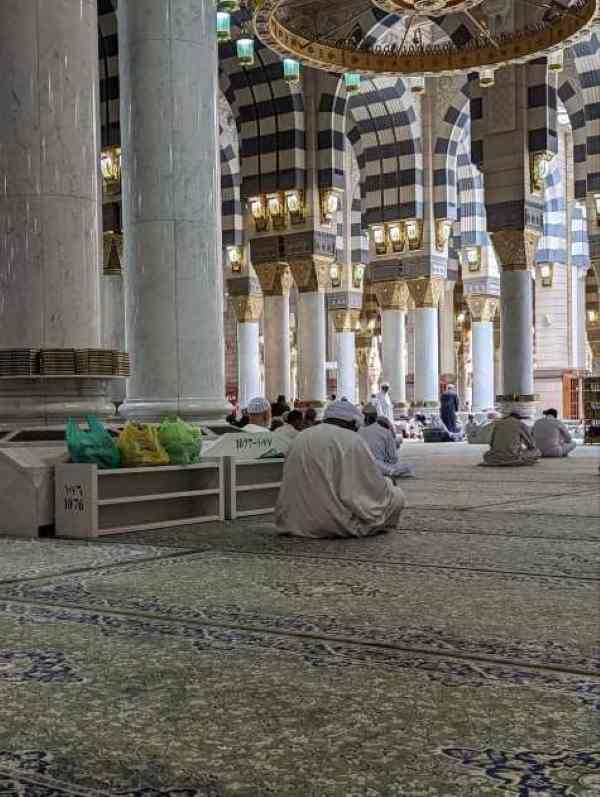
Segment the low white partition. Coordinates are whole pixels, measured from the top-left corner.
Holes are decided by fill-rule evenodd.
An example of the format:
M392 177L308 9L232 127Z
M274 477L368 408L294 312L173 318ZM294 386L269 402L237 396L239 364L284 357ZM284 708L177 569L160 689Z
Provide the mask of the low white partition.
M58 536L79 538L187 525L224 519L224 484L223 459L210 459L196 465L107 469L98 469L96 465L78 464L57 465L55 473L55 529Z
M284 459L273 458L252 460L227 457L225 463L226 485L226 519L232 519L273 513L283 477Z

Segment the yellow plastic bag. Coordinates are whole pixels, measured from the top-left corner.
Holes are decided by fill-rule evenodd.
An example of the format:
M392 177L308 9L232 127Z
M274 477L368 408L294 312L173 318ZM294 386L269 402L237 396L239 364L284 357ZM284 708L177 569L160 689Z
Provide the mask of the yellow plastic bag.
M117 443L121 453L121 463L123 467L161 466L170 464L169 456L159 440L157 426L150 424L137 424L128 422L120 434Z

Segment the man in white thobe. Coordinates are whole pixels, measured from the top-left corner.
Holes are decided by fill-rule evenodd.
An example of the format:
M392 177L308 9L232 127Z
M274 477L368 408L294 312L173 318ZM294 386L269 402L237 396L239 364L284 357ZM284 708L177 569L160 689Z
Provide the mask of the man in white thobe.
M394 425L394 420L393 403L389 391L389 383L383 381L380 392L376 395L374 403L378 410L378 414L386 418Z
M249 423L243 427L243 431L249 433L267 433L270 431L271 417L271 404L265 397L255 397L248 402L247 411L249 418Z
M359 430L359 434L366 443L383 475L393 479L414 476L413 469L410 465L400 462L398 452L399 446L388 420L378 415L377 409L371 402L363 407L364 421L365 425Z
M558 414L556 409L549 409L543 412L543 417L539 419L534 423L532 431L537 448L541 451L541 456L545 458L552 458L565 457L576 448L576 444L573 440L567 428L558 418Z
M540 457L540 452L537 448L532 434L530 430L517 413L513 413L508 416L494 422L489 449L484 455L483 464L487 466L524 466L536 464Z
M404 493L382 475L365 443L356 432L362 424L361 412L348 401L337 401L327 406L322 424L304 431L294 441L285 463L283 479L275 511L275 520L279 532L309 538L367 537L395 528L405 502Z
M292 410L284 414L285 420L284 424L275 430L274 435L277 440L278 449L286 457L290 447L303 428L303 413L298 410Z

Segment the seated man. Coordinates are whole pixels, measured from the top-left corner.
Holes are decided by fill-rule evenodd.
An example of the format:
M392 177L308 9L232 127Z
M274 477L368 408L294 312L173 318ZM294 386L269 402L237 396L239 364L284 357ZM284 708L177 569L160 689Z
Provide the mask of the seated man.
M495 420L499 418L499 414L494 411L487 412L487 420L482 423L477 423L476 419L471 415L469 415L469 420L465 427L467 439L470 444L490 444L491 438Z
M377 407L373 403L368 403L362 408L365 426L359 430L359 434L366 443L383 475L393 479L414 476L413 468L409 465L399 461L398 448L395 435L387 418L378 417Z
M303 413L299 410L292 410L284 414L285 420L275 431L278 442L278 446L282 454L286 455L292 443L299 433L304 428Z
M549 409L543 412L543 417L539 419L534 423L532 431L536 446L541 452L541 456L545 458L552 458L565 457L576 448L576 444L573 440L567 428L562 422L558 420L558 414L556 409Z
M382 475L364 442L356 432L362 422L361 412L348 401L336 401L327 407L322 424L304 431L297 437L286 460L283 479L275 512L276 526L280 532L308 538L365 537L395 528L405 502L403 492Z
M270 431L271 421L271 404L263 397L257 397L250 400L247 406L248 422L244 427L244 432L255 433L265 433Z
M510 415L494 422L489 449L484 455L483 465L490 466L522 466L535 464L540 456L540 452L537 448L530 430L517 413L511 413Z

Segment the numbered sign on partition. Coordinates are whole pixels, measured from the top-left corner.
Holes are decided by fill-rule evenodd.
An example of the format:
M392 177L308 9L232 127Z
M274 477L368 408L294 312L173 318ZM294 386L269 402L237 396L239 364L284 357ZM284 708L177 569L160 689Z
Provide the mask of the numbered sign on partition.
M204 439L202 451L203 457L213 458L224 457L233 457L237 459L259 459L274 456L282 456L286 443L280 439L278 435L270 433L241 433L223 435L214 442Z

